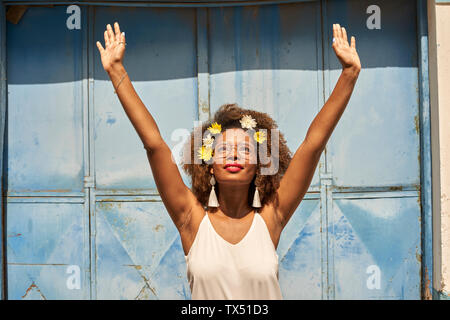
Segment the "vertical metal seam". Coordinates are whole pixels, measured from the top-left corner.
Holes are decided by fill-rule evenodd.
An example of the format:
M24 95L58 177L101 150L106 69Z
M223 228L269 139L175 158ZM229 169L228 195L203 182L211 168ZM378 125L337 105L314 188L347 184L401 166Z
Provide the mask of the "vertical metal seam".
M326 287L324 288L327 299L335 299L334 264L334 244L333 237L330 237L330 232L334 226L333 214L332 195L332 165L328 158L328 143L324 149L323 153L324 161L324 168L323 173L327 176L323 179L321 179L321 183L326 180L324 184L324 192L322 200L324 204L324 216L325 220L323 224L325 227L322 231L324 234L326 246L325 250L326 254ZM321 32L322 36L321 40L322 48L323 101L323 105L326 102L327 98L330 94L330 73L329 68L330 64L329 53L330 50L328 45L329 41L329 34L327 10L328 6L327 0L320 0L321 12Z
M89 167L89 175L93 177L95 176L94 167L95 169L94 144L93 128L94 122L94 77L93 48L95 20L95 7L89 5L88 10L88 21L87 25L88 31L88 42L87 46L89 82L88 89L88 151L89 159L88 163ZM89 188L89 195L88 199L89 211L89 246L90 272L90 299L96 299L96 229L95 195L95 183L93 188Z
M326 198L326 187L320 174L326 173L326 153L325 149L321 156L321 164L319 172L320 190L320 221L321 253L321 299L328 299L328 241L326 228L327 224L327 216L326 209L327 211ZM319 0L318 3L318 25L319 23L318 31L319 35L316 40L316 47L320 47L320 52L317 52L317 57L320 64L320 70L317 69L319 81L319 100L318 113L325 102L325 92L326 88L325 83L325 60L324 53L325 55L324 42L324 30L323 26L324 22L324 9L323 0Z
M89 85L89 67L88 50L89 46L88 41L89 38L88 11L89 6L86 10L81 10L83 24L82 25L87 27L82 29L81 41L82 43L82 69L81 73L82 77L81 85L82 89L83 132L83 156L84 178L84 193L83 211L84 209L83 220L83 277L84 281L83 286L84 293L90 299L90 230L89 215L90 217L89 202L90 182L86 184L86 178L90 177L89 156Z
M7 268L6 245L7 238L6 235L6 204L7 200L6 195L7 184L5 183L6 177L4 168L5 166L5 157L4 157L6 146L5 136L7 121L6 117L7 99L7 90L6 67L6 13L5 6L2 0L0 0L0 81L0 117L1 121L0 128L0 136L1 141L0 143L2 152L1 165L0 167L2 171L1 188L1 201L0 242L1 275L0 280L0 300L7 300Z
M197 60L197 96L198 120L203 121L209 120L210 116L210 103L209 96L210 98L209 76L209 72L208 49L209 45L208 40L208 13L206 8L197 8L196 13L196 38Z
M421 262L421 298L431 298L433 285L433 228L432 187L431 158L431 125L429 93L428 40L427 13L427 0L417 0L417 30L418 64L419 96L420 156L421 161L420 168L420 182L421 226L421 253L422 257Z

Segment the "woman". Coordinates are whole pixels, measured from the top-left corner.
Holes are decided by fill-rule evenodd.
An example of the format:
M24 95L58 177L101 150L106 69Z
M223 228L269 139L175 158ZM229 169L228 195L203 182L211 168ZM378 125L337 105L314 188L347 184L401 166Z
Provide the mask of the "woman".
M311 124L304 140L292 157L281 132L275 140L278 151L272 153L271 140L276 124L267 114L238 107L234 104L225 104L216 112L214 119L201 127L202 146L195 150L194 132L186 145L184 156L189 155L190 160L183 164L183 169L192 177L192 190L185 185L176 165L172 160L171 151L162 138L156 123L135 91L122 63L125 50L125 34L120 31L119 23L115 22L114 31L109 23L104 34L105 48L97 41L103 67L108 74L123 107L144 145L158 190L164 204L180 235L187 265L187 273L193 299L282 299L278 278L278 258L276 250L281 233L308 190L321 154L331 134L339 120L349 100L361 68L353 36L348 44L346 30L338 24L333 25L333 48L342 66L342 72L331 95ZM275 174L263 174L261 169L273 165L275 161L279 164ZM258 149L266 151L270 161L263 164Z

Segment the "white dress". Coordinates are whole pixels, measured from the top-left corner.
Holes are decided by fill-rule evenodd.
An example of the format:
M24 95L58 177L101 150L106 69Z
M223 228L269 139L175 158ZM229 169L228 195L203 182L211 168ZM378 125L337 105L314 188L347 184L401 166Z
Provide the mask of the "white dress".
M278 257L268 229L264 220L259 213L255 213L251 226L244 238L236 244L232 244L221 237L214 229L207 213L203 217L193 243L187 256L185 255L187 270L187 276L191 291L192 300L202 299L227 300L231 299L256 300L283 299L278 280Z

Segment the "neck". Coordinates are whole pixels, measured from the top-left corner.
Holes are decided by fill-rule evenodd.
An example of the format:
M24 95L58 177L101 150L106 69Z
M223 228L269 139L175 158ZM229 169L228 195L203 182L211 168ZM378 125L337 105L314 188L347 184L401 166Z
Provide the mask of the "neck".
M231 218L241 218L245 216L254 209L248 205L248 199L249 185L233 185L221 184L219 194L218 193L219 211L223 211L223 214Z

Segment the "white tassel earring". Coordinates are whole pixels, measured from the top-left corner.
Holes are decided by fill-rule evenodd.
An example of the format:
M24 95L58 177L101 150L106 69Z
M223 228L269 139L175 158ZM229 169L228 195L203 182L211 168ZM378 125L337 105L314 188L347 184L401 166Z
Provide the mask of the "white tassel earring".
M261 206L260 198L258 189L255 183L255 191L253 199L253 203L252 206L256 208L260 208Z
M213 175L210 180L212 187L209 198L208 206L211 207L218 207L219 205L215 191L215 190L214 186L216 182L214 176L215 175Z

